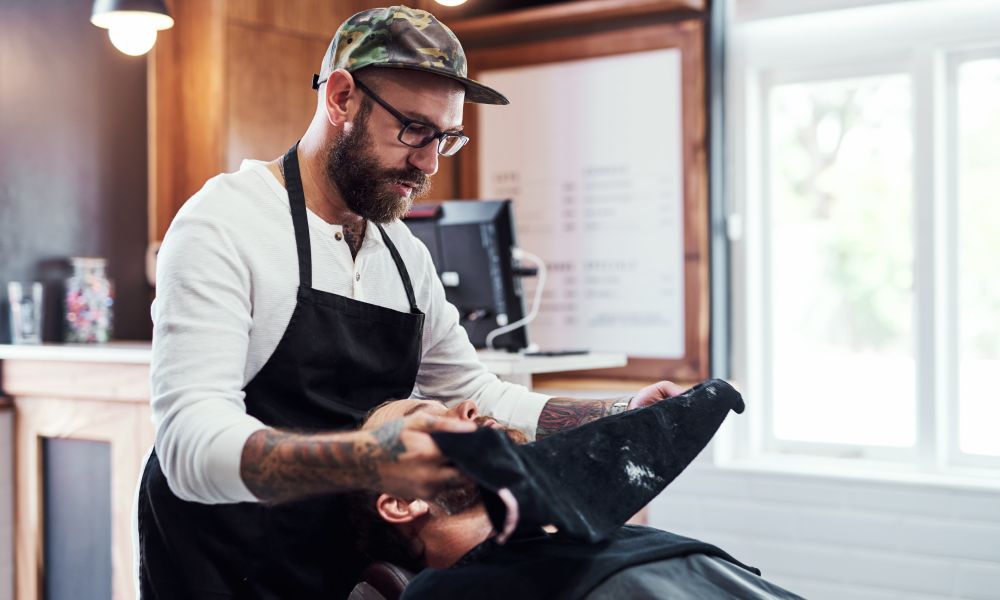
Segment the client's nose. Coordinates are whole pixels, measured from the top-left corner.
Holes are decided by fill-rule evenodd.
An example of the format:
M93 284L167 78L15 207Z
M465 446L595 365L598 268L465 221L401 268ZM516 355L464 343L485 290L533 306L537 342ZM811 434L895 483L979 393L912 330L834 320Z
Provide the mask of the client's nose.
M464 400L449 409L449 415L458 419L468 421L474 420L478 415L478 411L475 402L468 400Z

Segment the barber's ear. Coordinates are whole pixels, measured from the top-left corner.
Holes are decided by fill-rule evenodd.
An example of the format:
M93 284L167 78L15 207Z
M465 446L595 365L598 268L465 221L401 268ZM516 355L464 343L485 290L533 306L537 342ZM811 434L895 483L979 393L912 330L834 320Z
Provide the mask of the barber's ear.
M354 84L353 76L344 69L338 69L331 73L326 83L325 92L325 105L327 117L332 125L340 127L350 119L349 112L349 99L356 103L360 101L359 96L360 92Z
M427 502L423 500L406 500L398 497L383 493L378 498L376 502L376 509L382 519L389 523L396 524L409 523L427 514L429 510L429 506Z

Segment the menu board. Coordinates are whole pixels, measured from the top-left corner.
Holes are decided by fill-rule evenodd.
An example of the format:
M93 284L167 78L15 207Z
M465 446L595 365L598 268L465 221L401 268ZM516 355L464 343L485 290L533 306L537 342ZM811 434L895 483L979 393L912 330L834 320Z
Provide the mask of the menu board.
M681 55L677 48L481 72L478 79L508 96L511 105L479 107L479 197L513 200L519 247L542 258L548 268L538 318L529 327L529 339L544 349L585 348L594 351L622 352L634 357L679 358L684 357L684 255L681 93ZM526 309L531 309L536 279L524 279Z

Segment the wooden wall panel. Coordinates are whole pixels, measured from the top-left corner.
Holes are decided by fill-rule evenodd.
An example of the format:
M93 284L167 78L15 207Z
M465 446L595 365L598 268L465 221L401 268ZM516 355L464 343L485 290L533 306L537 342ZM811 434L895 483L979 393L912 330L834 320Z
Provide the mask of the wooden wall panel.
M224 166L227 171L236 170L243 158L271 159L280 156L304 133L316 109L317 95L311 87L311 75L317 71L328 43L315 37L297 36L253 28L234 23L227 26L226 61L229 98L226 115L228 121Z
M151 241L160 240L180 206L210 178L222 171L223 158L224 97L225 93L224 36L225 0L176 0L169 4L176 24L173 28L160 32L157 43L150 56L148 95L149 165L149 236Z
M265 29L291 32L323 38L328 45L340 24L355 13L371 8L384 6L388 3L375 0L284 0L279 2L274 0L230 0L228 14L231 21L252 25Z
M467 50L488 45L519 43L529 39L550 38L556 35L577 34L598 27L606 27L616 22L634 25L658 21L696 16L707 9L707 0L582 0L558 2L526 8L468 17L463 17L476 9L471 3L453 7L443 7L433 0L417 0L416 6L431 12L452 28Z

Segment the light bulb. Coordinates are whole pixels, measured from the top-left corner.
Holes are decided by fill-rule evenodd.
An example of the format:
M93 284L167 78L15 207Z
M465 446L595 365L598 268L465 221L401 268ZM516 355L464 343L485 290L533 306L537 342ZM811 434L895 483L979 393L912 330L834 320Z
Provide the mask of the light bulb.
M157 30L151 27L145 27L135 22L121 25L114 26L109 29L109 37L112 43L119 51L131 56L142 56L151 50L157 40Z
M117 10L93 14L90 21L96 26L108 29L111 42L119 51L132 56L140 56L150 51L157 40L157 31L173 27L173 19L168 15L149 11Z
M467 0L436 0L437 3L441 5L450 7L457 6L464 4Z

